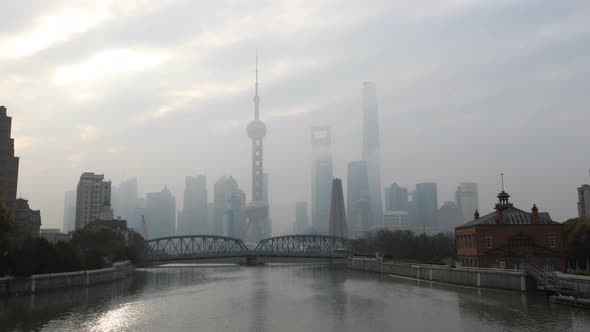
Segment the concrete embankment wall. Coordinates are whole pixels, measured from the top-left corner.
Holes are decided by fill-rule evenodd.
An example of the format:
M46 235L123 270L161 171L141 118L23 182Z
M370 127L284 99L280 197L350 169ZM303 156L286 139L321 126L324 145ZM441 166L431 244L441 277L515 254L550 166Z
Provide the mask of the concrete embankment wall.
M0 295L20 293L32 293L44 290L63 288L80 287L86 287L101 283L110 282L127 277L134 271L134 266L129 262L113 263L113 267L104 269L48 274L33 275L27 278L14 278L10 277L0 278Z
M590 294L590 276L586 276L571 274L567 274L556 272L557 280L556 286L570 288L579 293L584 294Z
M452 268L447 266L427 265L380 262L374 259L360 258L351 258L347 263L349 268L357 270L369 271L400 276L419 279L460 285L464 285L485 288L521 291L534 290L534 282L527 277L524 271L485 269Z

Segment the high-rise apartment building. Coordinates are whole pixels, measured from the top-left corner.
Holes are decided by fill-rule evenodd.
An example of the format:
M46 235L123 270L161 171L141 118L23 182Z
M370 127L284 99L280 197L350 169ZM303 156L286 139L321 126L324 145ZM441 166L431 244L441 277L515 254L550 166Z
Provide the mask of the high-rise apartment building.
M578 210L579 218L586 219L590 219L590 185L586 184L578 188L577 187L578 195Z
M76 190L66 191L64 194L64 206L63 227L63 233L67 233L75 230L76 210Z
M367 164L365 160L349 162L348 167L347 196L347 218L349 231L349 235L353 238L360 237L366 233L373 225L372 213L370 201Z
M174 236L176 233L176 199L165 185L161 192L146 193L145 221L147 226L150 239L170 236Z
M332 184L333 170L331 150L331 138L330 127L326 126L313 126L311 130L312 156L312 212L312 225L316 232L320 234L328 234L330 215L330 207L332 192Z
M178 234L185 235L202 235L209 234L208 215L207 207L208 203L206 181L206 177L201 175L202 176L187 176L185 179L184 206L181 214L182 218L178 219Z
M111 181L104 181L104 175L100 174L95 174L90 172L86 172L81 175L76 192L76 209L75 230L80 229L84 227L89 223L99 218L100 211L103 205L108 204L110 207L111 201Z
M386 211L409 211L409 200L408 189L400 186L396 183L393 183L390 187L385 189L385 197Z
M468 182L464 182L459 185L456 191L455 196L456 203L458 208L460 212L460 222L467 222L473 220L473 216L475 211L479 209L478 202L478 194L477 183Z
M296 201L295 210L295 221L294 228L293 230L295 234L304 234L305 230L308 225L308 221L307 202L301 201L297 202Z
M341 179L333 178L332 192L330 214L330 218L328 235L347 238L348 236L347 222L345 210L342 183Z
M13 215L16 207L16 203L18 176L19 158L14 156L14 140L11 136L11 130L12 118L7 115L7 110L5 106L0 106L0 202L4 202Z
M415 208L417 225L413 226L424 227L431 227L435 228L439 225L437 219L438 210L437 187L437 183L418 183L416 186L416 192L414 197L415 201Z
M381 170L380 159L380 143L379 124L376 91L376 85L372 82L363 82L362 94L363 96L363 142L362 151L363 159L367 162L370 200L374 225L382 225L382 213L383 215L381 192L381 183L380 174Z

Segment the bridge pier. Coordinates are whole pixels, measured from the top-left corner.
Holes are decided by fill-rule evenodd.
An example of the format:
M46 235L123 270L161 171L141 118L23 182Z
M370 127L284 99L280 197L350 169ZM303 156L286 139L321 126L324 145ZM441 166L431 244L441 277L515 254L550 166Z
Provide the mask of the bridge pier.
M258 262L257 256L251 255L252 256L247 256L246 259L245 265L247 266L251 266L266 265L266 264L262 262Z

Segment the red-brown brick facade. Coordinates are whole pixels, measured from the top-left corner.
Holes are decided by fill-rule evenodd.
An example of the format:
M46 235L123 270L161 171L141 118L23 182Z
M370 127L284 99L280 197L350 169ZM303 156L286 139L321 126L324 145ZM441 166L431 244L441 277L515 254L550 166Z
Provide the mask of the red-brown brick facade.
M534 264L545 270L551 270L566 271L565 254L563 232L563 224L552 221L548 213L539 213L537 207L533 206L531 213L515 208L508 200L509 195L503 191L498 196L500 203L496 204L496 211L482 217L476 212L475 219L455 229L456 241L457 265L465 267L496 268L504 268L508 269L523 268L525 263Z

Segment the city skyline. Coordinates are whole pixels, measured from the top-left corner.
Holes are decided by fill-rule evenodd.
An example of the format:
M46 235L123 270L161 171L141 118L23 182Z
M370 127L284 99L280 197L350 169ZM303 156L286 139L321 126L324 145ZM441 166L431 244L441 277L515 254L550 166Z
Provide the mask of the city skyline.
M0 40L2 89L13 92L2 100L13 120L16 155L20 157L18 196L27 198L42 211L43 227L62 227L63 193L74 188L84 170L105 174L114 183L137 176L141 193L159 191L166 183L175 197L182 197L185 175L204 174L211 180L231 175L250 193L250 143L244 140L243 126L252 118L246 106L251 100L252 55L256 47L260 48L265 98L262 119L270 128L265 146L265 169L271 176L269 201L274 234L288 232L294 219L293 201L311 201L309 127L328 124L332 129L333 176L346 180L346 164L361 155L361 98L358 87L363 80L377 83L381 139L381 186L396 182L407 188L421 182L437 182L439 203L453 199L457 184L467 181L477 182L482 213L491 211L490 203L501 184L497 174L506 173L506 187L524 207L537 203L561 221L577 215L577 187L590 181L586 173L590 159L576 148L586 138L588 96L579 89L587 85L588 51L582 45L589 9L566 3L558 10L544 2L534 4L536 17L525 16L533 7L532 3L415 4L402 8L391 2L376 3L373 9L359 5L338 9L332 4L318 4L317 11L298 8L299 17L285 16L281 5L265 4L231 10L224 16L209 19L210 31L200 31L194 12L211 13L211 6L193 11L172 2L145 6L96 7L80 4L79 10L46 3L35 8L22 8L16 3L13 17L0 23L5 32ZM38 41L40 29L49 29L65 15L88 18L72 21L84 26L57 30L58 38ZM531 47L520 48L505 42L524 34ZM113 57L133 66L108 66ZM284 41L300 35L298 46L285 45ZM330 12L331 21L318 20L320 13ZM350 52L334 57L333 50L363 50ZM175 16L174 26L160 19ZM246 17L252 25L235 24ZM279 25L281 29L269 31L263 27ZM226 37L239 31L237 40ZM108 68L99 74L92 68ZM145 21L153 22L153 28L144 26ZM347 20L352 12L358 20ZM212 193L212 180L206 189ZM102 47L93 46L98 38ZM542 133L550 127L552 134Z

